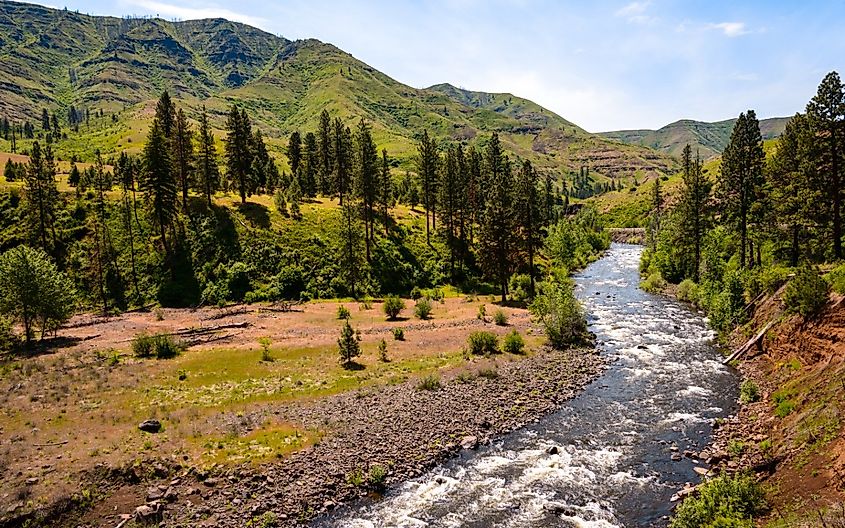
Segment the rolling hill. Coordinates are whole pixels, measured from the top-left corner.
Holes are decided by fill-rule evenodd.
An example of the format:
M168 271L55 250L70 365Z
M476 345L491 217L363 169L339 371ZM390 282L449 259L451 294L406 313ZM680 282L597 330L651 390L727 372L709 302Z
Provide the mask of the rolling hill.
M721 154L729 140L736 118L712 123L690 120L680 120L665 126L657 130L630 130L603 132L601 136L630 144L649 147L673 156L679 157L685 145L690 144L694 152L698 149L703 159L710 159ZM779 117L760 120L760 126L763 139L772 139L780 136L790 118L786 117Z
M159 19L92 16L29 4L0 0L0 115L15 121L38 122L43 107L63 118L70 105L115 114L114 125L94 136L69 139L56 146L60 154L86 159L93 143L107 154L122 150L137 151L142 144L155 100L165 88L195 118L203 105L209 109L214 125L222 128L225 111L233 102L243 106L262 129L279 161L284 139L292 130L315 130L321 110L350 121L363 118L371 123L377 143L408 168L415 151L415 140L425 129L444 141L476 141L497 130L507 148L516 156L530 159L542 170L566 174L588 165L598 178L621 178L671 173L677 169L677 161L665 153L592 134L530 101L512 95L471 92L443 84L426 89L412 88L365 64L335 46L312 39L292 41L243 24L220 19L172 22Z

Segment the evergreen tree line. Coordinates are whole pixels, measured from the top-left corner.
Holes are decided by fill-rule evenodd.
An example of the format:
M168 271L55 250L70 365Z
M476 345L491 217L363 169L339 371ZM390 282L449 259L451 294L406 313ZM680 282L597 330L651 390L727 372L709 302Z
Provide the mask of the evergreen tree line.
M767 156L755 112L751 110L740 115L733 129L715 178L706 174L699 157L687 145L682 155L683 183L677 203L665 215L657 181L653 195L650 246L644 265L673 283L688 279L707 287L733 315L725 316L725 324L735 320L737 305L743 305L743 288L754 294L769 279L777 266L813 265L842 259L842 222L843 170L845 154L845 91L838 74L832 71L824 79L803 113L796 114L789 122L771 154Z

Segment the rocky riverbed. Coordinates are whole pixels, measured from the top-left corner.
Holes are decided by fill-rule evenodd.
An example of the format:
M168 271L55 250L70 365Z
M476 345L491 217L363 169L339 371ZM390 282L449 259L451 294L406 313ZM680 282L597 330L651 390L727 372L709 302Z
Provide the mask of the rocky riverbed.
M446 459L490 441L498 435L517 429L556 409L602 372L606 361L589 348L560 351L544 349L524 358L500 358L496 361L472 359L466 367L440 377L440 386L431 390L421 388L417 379L398 384L355 390L307 403L271 405L250 414L221 414L219 419L244 432L268 420L292 423L326 432L319 442L272 463L233 465L223 464L207 469L185 467L176 459L151 461L98 481L99 491L104 497L79 520L82 526L116 526L123 522L162 523L166 526L210 526L227 527L296 525L410 477L417 476ZM386 470L383 483L377 477L380 468Z

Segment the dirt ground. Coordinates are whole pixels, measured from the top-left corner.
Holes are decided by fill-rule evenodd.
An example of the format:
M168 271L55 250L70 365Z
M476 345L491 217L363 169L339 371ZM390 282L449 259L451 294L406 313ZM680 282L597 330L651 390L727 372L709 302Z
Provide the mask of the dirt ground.
M258 463L292 453L320 441L327 432L315 426L269 420L240 427L232 423L272 404L310 402L360 388L395 385L433 373L455 375L463 369L479 368L463 351L469 332L483 329L501 335L517 329L532 349L543 341L525 309L504 307L508 326L494 326L492 298L450 298L435 303L431 320L422 321L413 317L413 302L409 300L398 321L386 321L379 301L368 308L355 302L310 302L282 314L257 305L128 313L113 317L77 316L35 355L2 364L0 380L0 518L86 492L80 488L80 475L105 467L122 467L149 457L165 457L188 466L209 467L232 461ZM130 342L138 333L175 333L193 345L177 358L163 360L134 358ZM340 367L336 343L341 326L336 313L341 303L351 312L350 324L361 332L362 355L352 371ZM162 421L164 433L152 435L137 430L139 422L152 418ZM269 337L271 361L262 361L260 339ZM381 338L387 343L389 362L380 362L377 349ZM402 328L406 338L401 342L393 338L394 328ZM487 320L477 319L480 304L486 304Z

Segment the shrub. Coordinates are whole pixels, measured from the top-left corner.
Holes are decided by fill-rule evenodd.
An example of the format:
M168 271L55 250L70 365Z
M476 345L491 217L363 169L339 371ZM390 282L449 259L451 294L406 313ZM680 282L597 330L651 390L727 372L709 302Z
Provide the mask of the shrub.
M65 274L61 272L43 250L21 245L8 250L0 256L0 314L22 325L24 332L24 338L28 343L35 335L36 327L40 330L41 337L56 330L71 317L75 309L76 295L72 284Z
M495 368L489 367L479 369L478 374L479 377L487 379L495 379L499 377L498 372Z
M337 341L340 359L341 364L345 367L350 367L354 359L360 355L360 340L361 342L360 332L353 330L347 318L341 331L341 335Z
M481 304L478 309L477 314L477 319L483 321L487 320L486 319L486 306L485 304Z
M274 195L274 205L278 213L284 216L288 216L287 199L286 201L285 193L281 189L277 189Z
M711 293L711 297L709 301L709 314L711 325L720 332L729 332L736 326L743 323L746 317L745 306L744 288L737 273L733 272L725 274L724 283L720 291Z
M498 352L498 338L494 333L483 331L477 331L470 334L468 338L468 348L471 353L477 355L486 355Z
M532 299L531 288L531 279L529 275L525 274L514 274L509 281L509 290L511 293L511 297L513 300L521 303L528 302Z
M416 301L414 313L417 318L423 320L429 319L432 311L432 305L429 299L425 298L421 298Z
M842 264L831 271L825 278L833 291L839 294L845 294L845 264Z
M740 457L745 451L745 444L741 441L733 439L729 441L728 447L728 451L732 456L736 457Z
M645 291L651 293L660 293L666 286L666 282L659 271L651 272L646 279L640 283L640 287Z
M751 380L746 380L742 382L740 389L740 403L747 404L759 401L760 397L758 386Z
M779 418L784 418L790 414L791 414L795 406L793 402L787 399L777 402L775 410L775 415Z
M343 305L339 305L337 309L336 315L337 319L342 320L348 320L351 316L350 310Z
M543 326L550 344L556 348L561 348L584 341L587 331L586 320L581 306L574 294L572 281L567 279L551 280L540 284L538 289L539 293L529 307L532 316Z
M411 291L410 293L411 299L416 301L417 300L423 297L423 295L422 291L419 287L415 286L414 286Z
M347 483L353 486L357 487L363 485L365 481L364 473L360 468L356 468L350 472L346 475L346 479Z
M697 305L699 301L699 292L698 286L692 279L684 279L679 285L677 291L677 298L682 301Z
M523 354L525 345L524 340L518 331L514 329L514 330L507 334L504 338L502 345L502 350L507 353L516 354Z
M763 269L760 273L760 285L763 290L769 294L773 294L784 284L788 281L793 269L780 266L771 266Z
M404 334L404 330L401 328L394 328L392 331L394 339L395 340L400 341L404 341L405 337Z
M829 285L814 268L805 267L800 269L785 289L783 299L788 312L799 314L805 318L811 317L821 311L828 301L829 293Z
M17 338L14 333L11 321L7 318L1 315L0 316L0 355L10 352L17 346L18 342Z
M270 352L270 345L273 343L269 337L263 337L258 339L259 344L261 345L262 349L261 362L273 362L274 360Z
M388 352L387 345L385 339L381 339L379 343L378 348L379 360L382 362L389 362Z
M389 321L390 320L395 320L405 307L405 302L399 297L394 295L388 295L385 299L383 306L383 310Z
M186 347L181 343L177 341L169 334L158 334L150 335L142 332L135 336L132 342L132 347L133 353L136 357L143 358L154 357L158 359L166 359L174 357L184 351Z
M418 389L423 390L427 390L431 391L438 390L441 386L440 378L434 374L429 374L420 380L417 386Z
M368 482L371 487L375 489L383 489L385 485L388 472L386 468L379 464L375 464L370 467L368 478Z
M497 309L493 316L494 322L497 326L506 326L508 319L506 315L502 309Z
M738 475L736 476L721 476L708 481L700 486L698 495L686 499L678 507L670 524L671 528L712 528L745 527L752 528L754 517L764 512L766 507L763 490L752 475Z
M372 308L372 298L371 298L367 296L363 298L361 302L359 304L359 310L364 311L373 309Z

